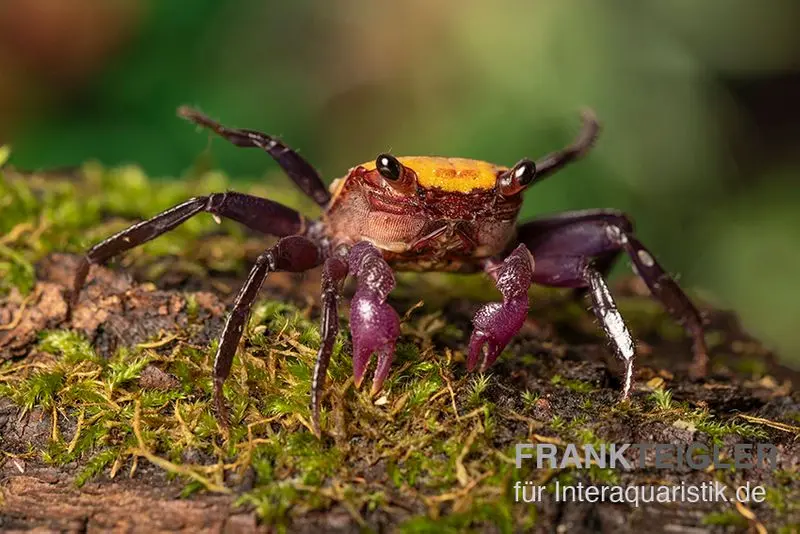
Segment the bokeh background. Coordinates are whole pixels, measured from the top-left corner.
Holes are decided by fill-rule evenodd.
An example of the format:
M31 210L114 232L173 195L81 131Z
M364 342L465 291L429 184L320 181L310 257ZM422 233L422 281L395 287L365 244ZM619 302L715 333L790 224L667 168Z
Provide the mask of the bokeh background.
M259 129L281 136L314 163L329 180L379 153L456 155L512 164L522 157L535 157L566 144L578 130L578 109L594 107L605 128L592 157L527 192L524 215L590 207L617 207L633 215L641 237L684 284L721 306L736 308L748 329L778 349L785 362L800 367L800 187L800 4L795 0L705 0L503 1L467 0L383 2L348 0L334 2L245 0L174 2L143 0L1 0L0 5L0 142L13 145L13 165L30 169L77 165L94 158L108 165L135 163L154 176L178 180L202 159L241 180L268 180L276 168L263 154L240 150L196 132L174 116L178 104L194 104L226 124Z

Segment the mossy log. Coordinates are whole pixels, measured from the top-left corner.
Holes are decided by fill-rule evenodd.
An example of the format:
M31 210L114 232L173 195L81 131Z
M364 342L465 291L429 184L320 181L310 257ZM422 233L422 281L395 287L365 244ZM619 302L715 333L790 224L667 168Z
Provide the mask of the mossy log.
M621 308L639 341L635 389L630 403L618 404L619 368L584 304L566 292L532 289L532 310L522 331L486 375L466 373L463 362L471 315L484 300L497 298L490 284L479 276L402 275L392 301L403 317L403 331L392 373L377 399L352 386L346 305L341 311L342 327L331 364L320 441L309 430L310 373L318 344L318 274L271 276L254 311L225 391L233 419L229 434L218 427L211 404L210 363L226 311L247 264L267 242L226 225L220 230L204 221L164 242L127 255L122 266L93 268L86 291L71 319L67 319L65 298L85 237L96 238L199 186L160 184L96 168L64 182L7 172L2 194L27 206L0 218L5 234L0 243L6 278L0 309L0 520L1 530L246 532L284 530L292 532L635 532L646 528L653 532L796 532L800 523L800 396L797 376L742 330L734 314L705 307L712 364L707 380L688 380L689 342L632 277L614 284ZM769 442L778 448L775 469L637 469L515 468L514 445L522 442L564 444L657 442L716 445L729 457L736 443ZM743 505L716 503L643 504L558 502L547 491L539 503L515 503L513 485L518 481L607 485L700 484L713 481L732 487L755 483L766 488L766 502ZM126 210L118 196L133 187L140 191L136 209ZM70 210L93 205L91 215Z

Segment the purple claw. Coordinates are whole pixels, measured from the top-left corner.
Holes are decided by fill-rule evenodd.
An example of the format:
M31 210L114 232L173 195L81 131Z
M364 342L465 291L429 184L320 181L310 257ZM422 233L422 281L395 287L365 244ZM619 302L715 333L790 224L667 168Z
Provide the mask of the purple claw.
M373 395L379 392L389 372L394 355L396 340L400 333L399 317L393 308L384 301L395 284L393 273L378 250L368 243L359 243L352 248L349 256L350 270L358 278L358 287L351 303L350 323L353 342L353 360L354 380L356 387L360 386L372 355L378 352L378 361L371 392Z
M529 302L527 292L532 280L533 270L533 259L525 245L519 245L500 266L486 264L493 270L490 274L496 274L496 283L505 300L501 303L490 303L483 306L478 310L473 319L474 330L471 337L466 365L469 371L474 370L480 360L480 371L483 372L496 361L499 355L522 326L527 316Z
M352 302L351 313L351 328L354 350L353 368L356 387L360 387L367 367L373 353L378 352L379 359L374 378L372 390L373 394L380 390L385 379L388 374L394 354L396 340L400 332L398 315L388 304L378 301L370 296L361 295L357 293Z
M500 303L492 303L482 306L478 311L473 319L474 329L470 341L469 353L467 361L467 370L473 371L482 356L480 371L483 372L496 361L499 355L522 326L527 316L528 308L528 302L527 295Z
M384 382L389 373L395 352L395 340L385 345L379 350L378 356L378 360L373 380L373 385L371 389L371 395L374 396L381 390ZM398 336L399 334L399 321L398 323Z

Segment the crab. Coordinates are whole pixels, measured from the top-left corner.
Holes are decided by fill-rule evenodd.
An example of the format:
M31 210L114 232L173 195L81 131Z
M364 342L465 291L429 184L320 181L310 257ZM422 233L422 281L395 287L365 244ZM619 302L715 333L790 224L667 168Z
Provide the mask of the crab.
M260 149L269 154L302 191L325 210L320 219L309 220L295 210L268 199L232 191L195 197L130 227L93 246L81 260L75 275L69 306L75 307L91 266L155 238L202 212L236 221L254 230L280 239L257 258L237 296L222 331L213 366L214 398L218 417L226 425L229 418L222 393L251 308L268 273L278 271L301 272L322 266L321 341L312 375L310 408L313 431L320 437L320 410L326 375L339 325L337 306L347 275L357 279L350 309L354 384L360 387L373 354L378 356L370 393L379 393L390 369L400 328L399 316L386 300L395 285L394 270L486 273L494 281L503 301L485 304L476 311L466 356L466 368L486 371L525 323L529 305L528 288L533 284L572 288L589 295L592 309L623 368L620 399L628 399L631 393L635 344L605 280L618 255L625 252L654 297L684 326L692 341L691 377L703 377L708 361L701 315L688 297L634 234L631 219L620 211L604 209L564 212L516 225L525 190L585 155L595 143L600 127L592 111L582 112L582 129L572 144L534 161L524 158L511 167L471 159L438 157L396 157L387 153L354 167L327 189L316 169L278 138L252 130L229 128L188 107L180 107L177 115L212 131L237 146Z

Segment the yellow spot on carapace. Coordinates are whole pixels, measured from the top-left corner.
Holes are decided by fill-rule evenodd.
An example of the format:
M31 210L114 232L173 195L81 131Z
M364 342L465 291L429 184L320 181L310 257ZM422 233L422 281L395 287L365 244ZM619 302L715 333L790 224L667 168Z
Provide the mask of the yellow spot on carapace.
M496 181L497 173L507 169L484 161L471 159L428 156L414 156L412 157L397 157L398 161L405 167L411 169L416 173L419 185L424 188L436 188L449 192L456 192L467 193L474 190L484 190L494 188ZM371 161L360 165L370 171L375 168L375 162Z

